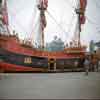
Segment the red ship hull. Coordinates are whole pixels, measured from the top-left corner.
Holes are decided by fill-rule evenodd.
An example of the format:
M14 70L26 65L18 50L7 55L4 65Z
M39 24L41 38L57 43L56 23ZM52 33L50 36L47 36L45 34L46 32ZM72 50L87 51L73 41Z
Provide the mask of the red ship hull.
M46 70L42 68L33 68L22 66L20 66L16 65L3 62L0 62L0 66L1 72L46 72Z
M58 69L63 70L69 68L67 69L73 68L71 69L75 68L80 67L80 60L82 60L84 56L85 52L84 52L83 48L79 47L81 48L68 48L63 51L59 52L53 52L41 51L34 49L36 48L32 48L26 47L21 45L17 37L15 36L7 36L1 35L0 38L0 69L3 71L17 71L15 72L24 71L22 72L27 71L31 71L38 72L36 71L42 72L50 70L55 70L55 66L57 70ZM76 67L75 62L79 62L78 63ZM82 65L81 67L83 67Z

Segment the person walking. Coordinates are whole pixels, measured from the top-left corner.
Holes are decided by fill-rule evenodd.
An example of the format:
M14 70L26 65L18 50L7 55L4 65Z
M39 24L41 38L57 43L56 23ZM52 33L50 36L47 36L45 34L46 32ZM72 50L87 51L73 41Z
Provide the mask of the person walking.
M95 51L92 58L92 63L94 71L98 71L98 57L96 53L96 51Z
M90 63L88 55L87 57L86 55L84 63L85 71L85 75L88 75Z
M100 58L98 61L98 71L100 71Z

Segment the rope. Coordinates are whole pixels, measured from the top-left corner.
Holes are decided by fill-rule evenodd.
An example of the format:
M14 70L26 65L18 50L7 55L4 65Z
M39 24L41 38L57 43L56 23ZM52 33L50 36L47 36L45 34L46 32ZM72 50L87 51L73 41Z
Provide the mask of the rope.
M71 8L75 9L75 8L70 1L71 0L65 0L66 4L69 4Z
M89 24L94 26L92 28L96 27L95 28L100 28L100 25L96 23L96 22L92 20L87 16L86 17L86 18ZM94 2L97 9L98 11L100 8L100 7L96 0L95 1L93 0L92 1L94 5ZM99 13L98 12L98 14L99 14ZM97 30L98 29L96 29L96 30Z
M100 25L94 22L88 17L86 16L87 21L91 24L96 26L100 26Z
M26 30L20 23L18 23L18 20L16 19L16 16L14 16L15 14L14 13L10 11L14 18L14 21L21 27L22 30ZM27 33L25 33L25 39L27 35ZM26 32L27 32L27 31Z
M64 33L67 33L62 27L51 14L49 11L46 11L48 14L58 26Z
M100 25L93 21L88 17L87 16L87 20L92 26L93 24L93 29L95 26L96 30L98 30L97 33L100 33ZM100 8L99 1L97 3L97 0L93 1L95 0L92 0L93 4L95 3L95 7L97 8L96 12L98 10L99 12ZM99 13L100 12L96 13L99 14Z
M73 21L75 17L74 18L74 14L73 13L71 20L70 25L69 23L69 27L68 30L69 28L68 33L70 33L70 31L73 25Z
M35 12L34 10L35 14L35 16L33 15L31 20L30 21L31 25L30 23L30 27L32 27L30 34L30 36L29 36L31 40L32 44L34 41L34 39L33 30L37 27L38 23L37 24L38 19L35 24L33 24L34 20L35 19L37 10L35 8ZM33 16L34 16L34 17L33 18Z
M80 1L78 0L76 0L76 7L74 8L80 8Z
M97 1L95 0L96 7L100 9L99 0L97 4Z

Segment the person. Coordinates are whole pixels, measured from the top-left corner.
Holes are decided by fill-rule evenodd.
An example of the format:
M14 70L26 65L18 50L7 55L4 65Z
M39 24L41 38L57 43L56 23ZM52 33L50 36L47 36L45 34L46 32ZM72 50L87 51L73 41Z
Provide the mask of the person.
M84 61L85 73L87 76L88 74L90 63L89 58L90 57L86 56Z
M98 72L100 69L100 60L99 58L98 65Z
M92 57L92 63L93 69L94 71L98 71L98 57L96 53L96 51L94 51L94 53Z
M81 68L81 66L84 67L84 65L85 57L83 56L82 55L80 61L79 65Z
M89 63L90 63L89 67L89 71L91 71L91 73L93 69L92 66L92 57L90 53L89 58Z

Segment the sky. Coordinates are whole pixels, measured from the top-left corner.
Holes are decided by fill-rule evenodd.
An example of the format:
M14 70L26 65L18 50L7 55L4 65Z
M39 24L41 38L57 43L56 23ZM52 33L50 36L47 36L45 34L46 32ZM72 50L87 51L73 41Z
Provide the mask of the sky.
M77 17L74 11L75 3L78 0L48 0L48 8L46 13L47 25L45 29L45 42L49 42L53 40L54 36L57 35L59 39L60 38L65 42L70 41L73 37L75 33L75 24L77 20ZM15 30L19 35L21 39L28 38L34 39L36 41L39 34L38 30L39 16L39 12L37 8L37 0L8 0L8 4L9 22L9 26L10 30ZM88 42L92 40L97 41L99 41L100 39L100 22L99 17L100 19L100 12L99 14L100 8L100 4L99 0L88 0L88 4L86 10L86 21L85 25L82 26L81 38L81 42L84 44L90 43Z

